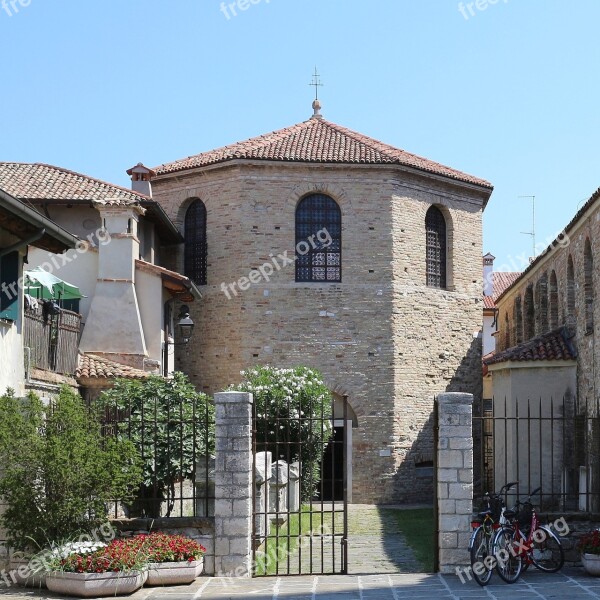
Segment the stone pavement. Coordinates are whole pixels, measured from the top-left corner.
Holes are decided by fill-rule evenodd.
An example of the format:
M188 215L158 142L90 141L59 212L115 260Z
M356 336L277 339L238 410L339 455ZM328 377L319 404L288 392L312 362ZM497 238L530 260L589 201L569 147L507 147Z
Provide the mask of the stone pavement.
M388 574L357 576L295 576L289 577L228 580L220 578L201 577L193 585L167 588L145 588L128 597L132 600L233 600L242 599L265 600L384 600L424 599L441 600L507 600L533 598L537 600L583 600L600 599L600 578L587 577L582 568L569 567L556 574L546 574L538 572L527 573L515 584L509 586L494 576L490 585L482 589L473 581L462 584L455 575L442 576L437 574ZM37 600L59 598L45 591L0 588L0 600Z
M415 557L402 534L398 529L393 513L395 508L353 504L348 506L348 540L349 574L398 573L418 573L423 571L423 567ZM331 537L326 537L323 541L315 541L311 553L309 548L303 548L301 554L298 549L290 555L288 573L286 560L283 567L287 575L300 574L299 568L301 564L301 574L310 574L312 561L312 572L339 572L341 568L341 538L336 538L335 548ZM337 514L340 520L336 519L336 532L341 530L341 513Z

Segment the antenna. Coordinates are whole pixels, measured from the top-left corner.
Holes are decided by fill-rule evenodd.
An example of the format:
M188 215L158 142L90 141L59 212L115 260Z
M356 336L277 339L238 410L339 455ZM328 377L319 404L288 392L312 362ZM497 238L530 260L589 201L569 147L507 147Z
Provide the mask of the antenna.
M318 100L318 88L324 86L320 80L320 76L318 72L317 68L315 65L315 70L313 76L313 81L308 85L316 87L315 88L315 100Z
M527 198L532 200L532 230L529 232L521 232L521 234L528 235L532 236L533 252L532 256L535 260L536 254L536 241L535 218L535 195L523 195L518 198Z

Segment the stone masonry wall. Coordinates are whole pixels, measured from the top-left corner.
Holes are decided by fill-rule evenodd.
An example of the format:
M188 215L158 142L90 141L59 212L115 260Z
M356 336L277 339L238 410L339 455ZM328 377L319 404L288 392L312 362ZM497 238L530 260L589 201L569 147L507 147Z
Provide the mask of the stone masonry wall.
M182 230L185 212L194 197L207 204L208 285L202 287L203 299L191 305L192 317L199 326L190 345L178 353L178 364L202 390L210 394L240 380L240 371L259 363L285 367L302 364L320 369L332 391L347 395L359 422L353 433L353 501L374 503L423 501L432 497L432 480L426 468L433 459L431 416L435 394L446 391L469 391L479 398L481 382L481 348L476 334L481 328L481 210L487 192L436 178L410 174L391 167L315 165L245 162L206 168L189 174L158 177L153 183L154 195ZM311 192L327 193L339 203L342 213L342 284L295 283L295 266L291 264L228 300L220 284L232 283L281 254L295 255L295 207L301 198ZM441 207L447 219L449 244L449 290L437 290L425 287L425 212L433 203ZM170 266L183 273L183 256L176 256Z
M600 246L600 200L596 202L557 245L540 257L511 289L498 300L500 330L496 338L500 343L499 351L517 343L515 332L516 319L515 312L515 299L519 297L524 307L526 289L531 285L535 291L539 281L545 276L550 280L552 272L556 272L558 309L558 326L568 325L569 334L578 354L577 378L578 382L578 397L581 404L588 400L590 406L594 406L600 389L600 345L596 343L598 325L600 321ZM586 333L584 270L584 251L586 240L590 241L594 260L593 285L595 298L594 307L594 332ZM574 320L569 318L567 280L567 272L569 255L573 259L575 288L574 290L575 302ZM535 336L544 333L552 327L550 323L544 332L540 326L540 319L535 317ZM542 308L542 299L534 292L534 308L537 315ZM550 311L551 301L548 297L547 306ZM523 314L523 323L527 318Z
M439 429L438 433L437 461L438 473L438 501L437 505L438 525L439 568L442 573L455 572L456 568L470 565L468 546L471 533L470 527L473 505L473 477L472 394L448 393L437 396Z

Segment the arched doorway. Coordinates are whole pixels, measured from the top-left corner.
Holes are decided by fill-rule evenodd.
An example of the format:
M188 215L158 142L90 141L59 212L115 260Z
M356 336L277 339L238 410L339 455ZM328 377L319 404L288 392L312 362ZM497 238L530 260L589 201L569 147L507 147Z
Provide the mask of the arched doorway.
M344 481L347 481L347 501L352 503L352 429L358 427L358 419L347 398L333 392L334 401L333 408L333 435L325 449L322 462L323 496L323 501L344 501ZM343 472L346 467L346 473Z

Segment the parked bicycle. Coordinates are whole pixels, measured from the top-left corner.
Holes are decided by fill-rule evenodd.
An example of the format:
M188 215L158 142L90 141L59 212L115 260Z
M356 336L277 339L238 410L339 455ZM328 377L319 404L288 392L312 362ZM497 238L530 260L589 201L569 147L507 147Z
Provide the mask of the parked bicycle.
M525 502L517 501L513 509L505 511L504 516L511 523L504 527L502 533L498 532L495 537L495 551L503 547L520 558L522 572L527 570L530 565L534 565L539 570L550 573L559 571L564 564L564 551L559 537L546 525L541 524L538 513L532 501L532 497L541 492L541 487L537 487L529 496ZM501 571L498 563L498 574L509 583L513 583L519 577L513 578L514 574Z
M505 515L506 505L502 496L519 483L511 482L502 487L497 494L486 493L483 498L488 508L480 513L471 521L472 532L469 544L469 549L473 576L479 585L484 586L490 581L495 564L494 543L496 531L509 523Z

